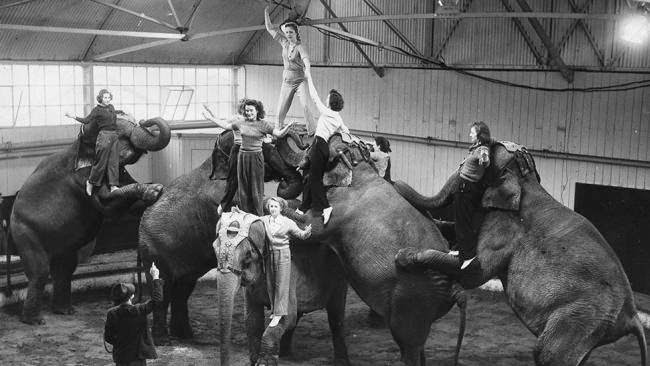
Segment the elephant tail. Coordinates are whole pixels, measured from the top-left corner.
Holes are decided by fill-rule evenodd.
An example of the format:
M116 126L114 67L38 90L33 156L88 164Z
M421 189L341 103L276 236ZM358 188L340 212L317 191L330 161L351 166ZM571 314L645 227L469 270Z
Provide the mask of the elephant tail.
M636 337L640 347L641 354L642 366L647 366L647 352L646 339L643 325L640 318L638 313L634 315L631 331Z
M459 308L460 314L460 318L459 331L455 353L454 358L454 365L457 366L459 361L460 352L465 331L466 327L466 319L467 297L466 293L462 286L458 283L454 282L452 285L452 297L455 303Z

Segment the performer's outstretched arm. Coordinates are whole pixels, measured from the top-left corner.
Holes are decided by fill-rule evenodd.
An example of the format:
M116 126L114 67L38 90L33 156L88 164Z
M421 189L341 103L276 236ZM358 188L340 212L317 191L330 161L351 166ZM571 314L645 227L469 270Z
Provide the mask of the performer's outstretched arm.
M319 98L318 94L314 85L312 79L311 73L306 71L305 74L307 80L309 91L310 96L315 104L319 110L319 111L322 115L327 108L322 102Z
M270 18L269 12L269 8L267 5L264 10L265 26L268 33L275 39L278 33L277 30L275 30Z

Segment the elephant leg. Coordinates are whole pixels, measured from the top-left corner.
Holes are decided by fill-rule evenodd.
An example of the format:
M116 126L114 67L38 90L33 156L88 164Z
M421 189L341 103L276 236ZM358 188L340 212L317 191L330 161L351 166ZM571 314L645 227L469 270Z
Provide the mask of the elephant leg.
M286 330L281 339L280 342L279 357L287 357L291 356L292 352L292 345L293 335L295 331L297 324L301 318L302 314L298 314L296 320L296 325L293 327Z
M20 243L17 248L24 266L24 271L28 280L28 285L26 298L23 305L21 321L28 324L45 324L41 311L44 289L48 279L49 271L49 258L43 247L42 243L28 234L29 230L18 223L12 223L13 227L14 243ZM15 234L20 232L22 235Z
M165 279L163 290L163 301L159 303L154 307L153 316L152 334L155 344L159 346L164 345L169 345L170 343L167 327L167 315L172 295L173 281ZM147 273L147 283L151 283L150 274Z
M576 312L569 310L557 310L549 319L543 331L538 338L533 354L536 366L576 366L582 364L586 359L591 351L598 344L597 337L593 334L598 332L598 323L590 324L586 321L580 322L580 319L572 319L571 316L575 317Z
M53 282L53 290L52 309L54 313L69 315L76 313L71 304L71 287L72 275L77 267L78 261L77 254L75 251L56 256L50 262L50 272Z
M328 317L329 326L332 336L334 352L334 364L338 366L348 366L350 365L345 338L344 329L345 307L347 292L347 286L343 286L341 289L337 289L329 299L326 305L326 309Z
M263 332L264 332L264 304L256 301L253 294L249 293L250 289L247 289L245 297L246 297L246 322L247 334L249 349L249 357L251 365L255 365L260 353L260 344Z
M262 337L260 351L260 356L257 365L267 366L272 365L277 365L277 361L279 354L279 345L283 335L289 330L295 328L297 320L297 303L295 286L291 286L289 293L289 299L288 314L282 318L277 326L273 327L267 327Z
M182 339L188 339L193 337L193 332L189 321L188 308L188 300L196 285L197 279L196 277L186 277L174 282L172 289L171 304L170 333L172 335Z

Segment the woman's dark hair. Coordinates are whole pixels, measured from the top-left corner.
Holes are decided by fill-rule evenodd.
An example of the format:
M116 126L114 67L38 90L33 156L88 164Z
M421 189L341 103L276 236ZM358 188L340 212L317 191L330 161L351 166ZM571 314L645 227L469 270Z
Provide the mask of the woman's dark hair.
M375 137L375 142L377 146L378 146L380 151L387 153L391 152L389 140L382 136L379 136Z
M337 90L333 89L331 89L329 93L329 108L332 110L337 112L342 110L344 105L344 101L342 96Z
M262 102L258 100L245 98L241 101L240 102L239 111L243 114L246 105L247 106L253 106L256 108L257 112L257 119L258 121L264 119L265 115L265 112L264 107Z
M295 22L291 21L286 21L280 25L280 29L284 32L283 27L289 27L293 29L296 33L296 37L298 42L301 40L300 35L298 28L298 26Z
M109 90L105 89L101 89L96 97L97 102L101 104L102 102L102 98L104 94L109 94L112 101L113 97L113 95Z
M492 140L489 128L485 122L481 121L477 121L475 122L474 122L470 125L470 129L475 128L477 135L477 140L478 140L480 144L489 144L493 141Z

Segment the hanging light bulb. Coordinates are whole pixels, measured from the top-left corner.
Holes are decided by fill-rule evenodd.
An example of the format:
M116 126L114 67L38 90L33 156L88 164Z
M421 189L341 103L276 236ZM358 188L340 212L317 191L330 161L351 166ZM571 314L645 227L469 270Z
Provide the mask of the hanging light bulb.
M635 44L641 44L645 43L648 38L650 31L650 24L646 16L642 14L632 14L622 22L621 31L621 39L627 42Z

